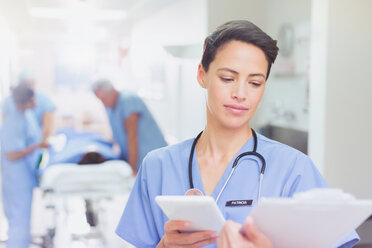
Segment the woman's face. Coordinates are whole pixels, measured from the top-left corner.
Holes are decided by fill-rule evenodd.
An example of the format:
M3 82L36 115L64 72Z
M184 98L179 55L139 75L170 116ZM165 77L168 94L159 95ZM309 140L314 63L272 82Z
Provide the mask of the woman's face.
M208 122L213 122L226 128L246 128L250 120L253 116L263 95L265 86L268 64L264 52L258 47L248 43L240 41L230 41L218 49L215 59L211 63L207 72L203 69L202 65L199 65L198 72L198 81L201 86L207 90L207 118Z

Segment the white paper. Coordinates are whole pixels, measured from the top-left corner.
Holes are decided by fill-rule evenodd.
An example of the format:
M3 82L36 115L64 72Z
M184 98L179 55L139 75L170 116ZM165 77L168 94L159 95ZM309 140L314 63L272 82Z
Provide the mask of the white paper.
M279 248L315 248L328 248L334 246L372 214L372 200L357 200L339 190L328 189L322 190L318 189L316 190L299 194L298 197L290 198L263 198L252 212L251 215L259 229L265 233L273 243L274 247Z

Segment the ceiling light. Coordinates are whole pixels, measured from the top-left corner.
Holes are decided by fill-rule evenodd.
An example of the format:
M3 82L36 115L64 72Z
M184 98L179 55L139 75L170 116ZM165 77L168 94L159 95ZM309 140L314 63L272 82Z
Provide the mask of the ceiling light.
M32 7L29 12L31 16L36 18L51 19L67 20L72 19L82 19L96 21L102 20L103 21L107 20L108 21L117 21L122 20L126 18L126 14L124 10L101 9L78 9L56 8Z

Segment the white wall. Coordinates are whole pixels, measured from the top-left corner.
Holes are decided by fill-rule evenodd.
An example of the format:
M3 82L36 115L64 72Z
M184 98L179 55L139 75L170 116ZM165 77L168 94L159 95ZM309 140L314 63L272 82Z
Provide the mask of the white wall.
M55 67L55 56L53 44L50 42L42 40L37 41L19 41L17 45L17 62L15 70L15 76L16 81L12 82L14 84L18 83L18 75L25 70L29 70L33 72L35 76L36 87L46 93L50 93L54 87L55 79L55 75L54 71Z
M145 73L146 68L144 68L147 61L156 60L158 65L163 66L165 72L164 81L158 85L161 89L160 96L156 98L142 94L145 101L152 112L167 138L170 143L172 143L196 136L204 127L205 121L205 107L203 91L199 86L196 79L197 67L201 57L203 41L207 33L207 5L205 0L184 0L174 2L162 10L152 15L135 25L132 31L132 45L141 44L157 50L161 47L165 48L162 60L154 51L145 54L145 59L138 68L140 76ZM150 81L150 85L146 86L146 79L142 78L133 83L147 87L152 87Z
M165 9L153 15L136 25L132 33L132 43L147 42L155 44L170 45L188 44L199 43L200 51L195 53L191 57L183 54L178 53L178 57L172 61L173 65L180 63L178 67L173 69L178 71L176 76L168 75L166 86L167 90L164 99L155 101L151 99L146 100L164 131L180 140L190 137L203 128L205 120L204 96L195 79L197 62L200 59L202 42L207 34L205 27L207 22L208 33L212 32L216 27L227 21L237 19L247 19L252 21L273 37L277 38L280 25L291 23L295 30L295 49L289 60L296 66L291 74L284 77L272 75L269 80L264 98L252 124L256 128L269 123L281 126L289 126L296 129L307 130L308 126L308 97L307 93L308 81L307 69L309 54L310 18L310 0L283 0L279 2L272 0L259 1L235 0L227 2L220 0L210 0L207 5L205 1L190 0L176 2ZM295 119L285 119L288 113L295 115ZM163 109L167 109L167 113L174 113L173 115L165 114ZM189 19L189 13L193 13L193 18ZM172 69L167 64L167 71ZM138 85L146 80L139 80ZM281 15L289 10L289 14Z
M217 26L229 20L244 19L251 21L275 39L278 39L279 28L285 24L291 24L294 30L294 50L290 57L284 58L279 54L277 60L273 66L271 74L266 86L266 91L259 108L251 122L251 124L254 128L258 128L268 124L280 126L289 127L300 130L307 131L308 127L308 97L307 93L308 81L308 64L310 40L310 0L263 0L259 1L249 0L234 0L230 1L216 0L210 0L208 3L208 28L209 32L213 31ZM293 70L284 72L280 68L289 64L293 66Z
M323 169L325 177L329 184L334 187L339 187L360 197L372 197L372 151L371 147L372 133L371 129L372 125L372 81L370 76L372 52L372 31L371 27L372 19L370 12L372 8L372 0L313 0L313 31L311 68L311 85L310 154Z
M280 50L277 58L272 67L271 74L266 86L266 91L254 120L255 126L260 126L268 124L296 129L304 131L308 131L308 106L309 102L307 89L309 84L308 69L310 42L310 8L311 4L310 0L283 0L279 1L273 0L265 0L267 8L263 12L266 22L266 26L264 30L274 39L278 40L278 46L281 47L283 40L279 40L279 30L284 25L290 26L293 31L293 47L292 52L288 57L283 56Z
M15 38L9 27L7 20L3 17L1 12L0 13L0 69L0 103L4 97L9 94L9 88L11 80L12 60L14 56L11 52L14 52L14 44ZM1 7L0 10L1 11Z
M266 7L266 1L244 0L228 0L230 1L222 0L208 0L208 31L209 33L215 30L216 27L228 21L242 19L250 20L251 21L263 29L265 29L266 25L266 18L264 14Z
M325 116L325 107L327 76L327 54L328 32L328 1L314 0L312 2L311 32L312 36L311 35L310 64L310 102L311 104L309 110L309 140L308 144L309 154L322 174L324 171L324 152L325 146L324 142L325 138L324 134Z
M132 41L147 41L164 45L182 45L200 43L203 39L205 35L207 18L206 13L206 0L180 0L173 3L157 12L147 18L136 24L132 31Z

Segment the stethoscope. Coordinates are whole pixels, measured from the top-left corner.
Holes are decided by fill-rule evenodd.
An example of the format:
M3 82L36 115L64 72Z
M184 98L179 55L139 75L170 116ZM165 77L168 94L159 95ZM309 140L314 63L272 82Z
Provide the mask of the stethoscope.
M228 177L225 182L216 199L217 203L219 199L226 186L234 172L237 166L238 162L242 157L251 155L256 157L259 158L262 163L259 180L259 184L257 202L259 201L260 197L262 180L266 165L265 159L264 158L261 154L256 151L257 149L257 136L254 130L252 129L251 128L254 141L254 146L253 151L248 152L244 152L238 155L234 161L232 168ZM189 163L188 167L189 177L190 188L186 193L186 195L203 195L203 193L199 190L195 188L194 187L192 175L192 164L193 156L196 144L198 140L203 132L202 130L194 140L191 149L189 157Z

